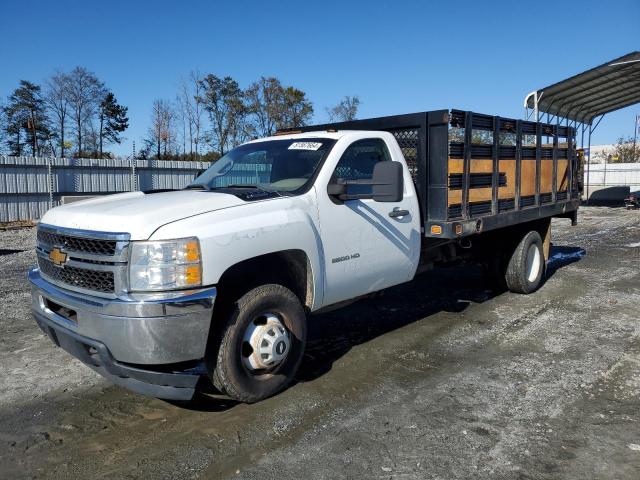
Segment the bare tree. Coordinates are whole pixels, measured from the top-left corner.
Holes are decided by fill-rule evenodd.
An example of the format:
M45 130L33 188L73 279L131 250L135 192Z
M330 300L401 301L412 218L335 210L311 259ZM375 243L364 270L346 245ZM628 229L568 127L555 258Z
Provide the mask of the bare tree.
M94 74L83 67L77 66L69 73L67 85L67 96L75 126L76 139L78 156L83 156L83 135L85 126L92 123L91 118L96 112L100 102L104 96L104 85Z
M189 154L191 159L197 159L200 154L199 146L202 142L203 118L203 113L204 109L202 101L203 90L202 83L202 76L196 71L192 71L187 79L181 78L180 83L178 97L178 104L181 110L181 114L185 116L185 131L183 135L186 139L188 134L189 148ZM184 148L186 154L186 145Z
M192 105L190 118L193 123L195 155L197 159L200 154L198 146L202 143L203 117L204 107L201 100L202 92L202 86L201 81L202 77L200 73L196 71L192 71L190 75L190 81L192 89L191 95L192 101L191 106Z
M8 123L5 111L4 105L0 102L0 153L3 153L7 138L7 129Z
M212 147L213 151L207 152L206 156L218 157L237 145L257 136L267 136L272 134L279 128L303 126L309 122L313 114L313 106L304 92L291 86L284 87L276 77L262 77L245 90L241 89L237 81L228 76L222 78L212 74L202 76L197 72L191 72L188 78L180 78L175 108L169 117L170 128L167 130L174 140L166 143L162 138L162 111L166 110L165 102L161 104L154 103L153 119L146 142L145 154L149 157L149 152L154 151L158 157L163 157L163 147L167 147L165 156L171 152L170 145L175 145L176 127L181 131L181 152L186 157L197 159L203 157L201 145L206 140ZM211 127L205 134L205 125Z
M86 157L90 158L94 158L99 157L99 128L95 125L92 117L87 120L83 126L83 153Z
M182 126L181 140L182 146L182 155L187 156L187 141L189 144L189 157L191 158L193 154L192 124L189 120L188 108L185 100L183 88L185 86L181 83L178 95L176 97L177 114L179 115Z
M345 96L338 104L331 108L326 109L330 122L350 121L356 119L357 114L360 103L360 100L358 96Z
M181 118L183 130L182 134L183 148L183 154L187 154L187 149L186 144L189 143L189 158L193 160L194 144L194 135L193 104L195 101L192 96L190 83L183 78L180 78L179 91L177 97L177 104Z
M147 144L156 151L156 158L159 159L167 158L171 152L175 141L175 135L174 124L175 116L171 105L167 100L158 99L153 102L151 124L146 141Z
M56 72L48 80L46 84L44 97L47 108L51 114L51 116L54 120L54 128L58 138L59 146L59 151L60 157L65 157L65 135L67 126L66 123L70 108L68 96L69 82L69 76L62 72Z

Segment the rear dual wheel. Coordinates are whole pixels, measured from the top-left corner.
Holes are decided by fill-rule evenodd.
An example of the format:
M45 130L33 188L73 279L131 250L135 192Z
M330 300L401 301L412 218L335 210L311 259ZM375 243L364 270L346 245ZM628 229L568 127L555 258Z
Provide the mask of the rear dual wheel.
M526 233L514 247L515 241L510 248L504 244L502 250L490 261L489 272L495 286L499 290L508 290L515 293L528 294L538 289L543 279L546 267L546 263L544 251L544 244L539 232L534 230Z
M303 356L306 339L306 317L305 312L299 300L289 289L277 284L269 284L252 289L229 306L226 324L220 333L215 364L210 366L210 376L216 388L233 399L243 402L252 403L271 396L285 388L293 379Z
M540 286L545 270L545 259L542 239L540 235L537 231L529 231L518 244L512 254L506 266L505 277L506 286L511 291L516 293L527 294L534 292Z

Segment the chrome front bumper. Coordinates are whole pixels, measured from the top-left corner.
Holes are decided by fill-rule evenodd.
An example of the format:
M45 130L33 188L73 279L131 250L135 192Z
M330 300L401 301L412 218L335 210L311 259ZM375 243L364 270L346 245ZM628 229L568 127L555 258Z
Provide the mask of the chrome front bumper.
M134 365L163 365L200 359L204 357L217 289L213 287L196 290L158 294L130 295L123 298L109 299L68 291L53 285L41 278L38 268L29 270L28 278L32 286L32 309L35 316L54 328L59 327L81 337L103 344L115 361Z

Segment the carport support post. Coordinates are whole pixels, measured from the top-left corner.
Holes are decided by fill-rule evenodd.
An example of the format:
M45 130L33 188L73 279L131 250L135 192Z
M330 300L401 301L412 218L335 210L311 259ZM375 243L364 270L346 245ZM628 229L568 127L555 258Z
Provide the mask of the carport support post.
M586 198L586 204L589 204L590 190L589 192L590 182L590 161L591 153L590 149L591 143L591 132L592 134L591 124L589 124L588 142L588 146L587 151L588 151L587 160L587 176L586 189L587 193Z
M591 144L591 138L592 134L599 125L603 118L604 118L605 114L602 114L598 119L594 126L593 123L594 118L592 118L589 124L588 145L588 149L589 155L588 153L587 170L587 199L586 203L589 204L589 188L590 174L589 176L590 168L590 164L591 152L590 148ZM606 167L606 159L605 161L605 169Z
M640 119L640 115L636 115L635 119L634 128L634 134L633 153L632 162L636 162L637 160L636 150L637 140L637 135L639 127Z

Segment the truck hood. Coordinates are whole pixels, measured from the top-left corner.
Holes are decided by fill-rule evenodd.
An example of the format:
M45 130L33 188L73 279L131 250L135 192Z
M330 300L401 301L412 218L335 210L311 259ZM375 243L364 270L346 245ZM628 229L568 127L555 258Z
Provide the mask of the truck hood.
M144 240L149 238L153 232L161 226L184 218L208 212L245 204L245 202L233 195L222 193L194 190L181 190L161 193L145 194L141 192L134 192L110 195L72 203L51 209L41 218L40 223L63 227L106 232L123 232L131 234L131 240Z

